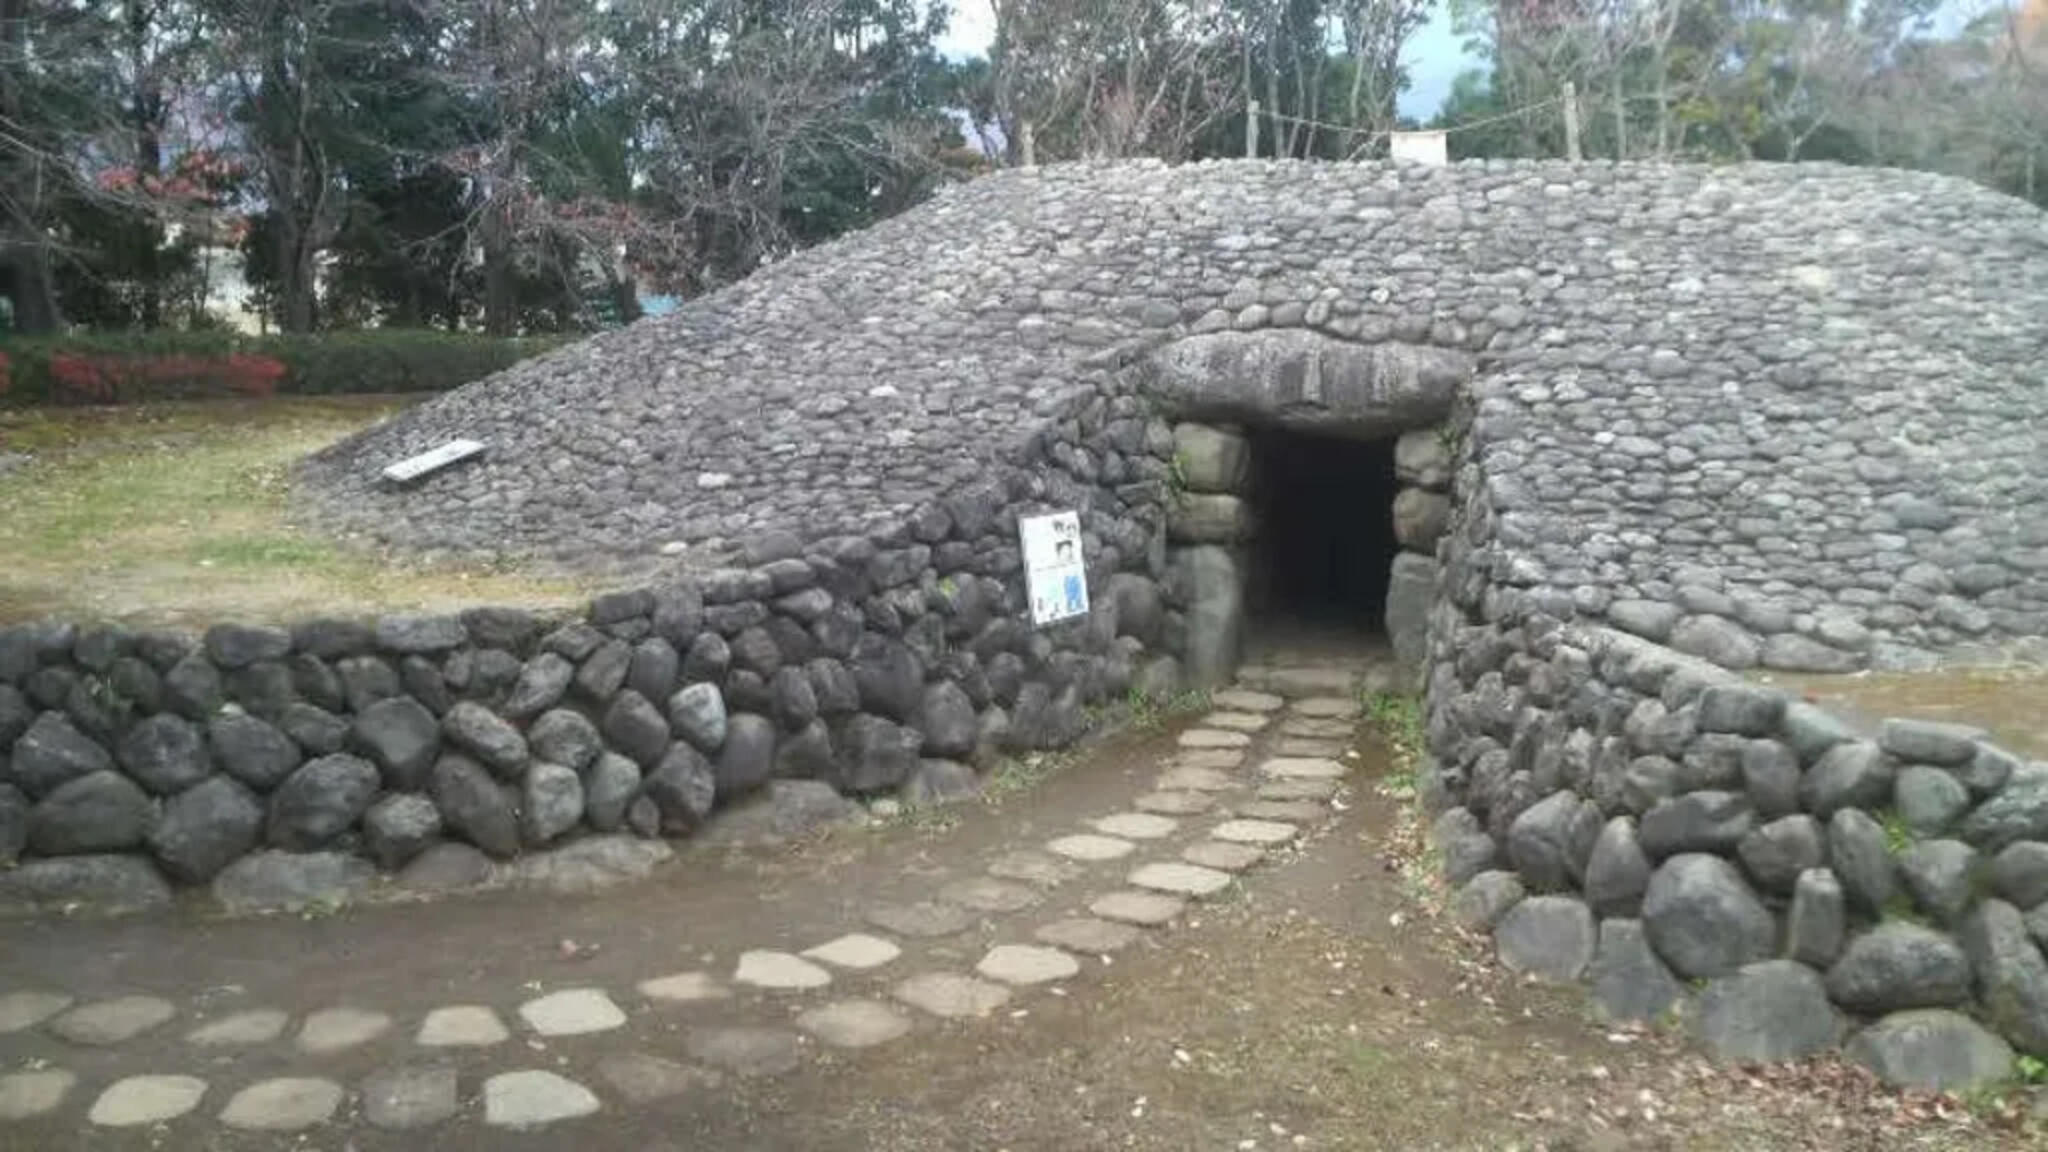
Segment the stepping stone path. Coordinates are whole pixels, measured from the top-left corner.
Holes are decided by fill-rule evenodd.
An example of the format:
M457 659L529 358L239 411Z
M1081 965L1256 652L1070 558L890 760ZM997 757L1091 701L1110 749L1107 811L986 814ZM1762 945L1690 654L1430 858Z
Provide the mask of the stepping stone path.
M361 1085L362 1110L366 1121L375 1127L388 1130L408 1130L431 1126L454 1115L459 1107L457 1070L446 1066L423 1066L388 1069L371 1075Z
M1290 801L1256 800L1236 806L1236 814L1239 818L1283 822L1312 823L1322 818L1327 810L1321 805L1307 801Z
M48 1069L0 1076L0 1121L22 1120L50 1112L60 1106L77 1082L77 1076L68 1070Z
M730 998L731 992L714 977L705 972L686 972L646 980L637 985L637 990L648 999L669 1003L689 1003Z
M913 1023L907 1015L881 1002L867 999L852 999L838 1002L805 1012L796 1019L796 1026L829 1046L850 1049L862 1049L886 1043L908 1034Z
M892 992L895 998L906 1004L942 1018L977 1018L987 1016L1008 1002L1011 994L1007 987L957 973L933 972L915 976L896 985Z
M1059 838L1046 844L1047 850L1059 856L1074 860L1089 862L1102 862L1118 859L1130 854L1137 847L1132 841L1114 837L1086 834L1079 834Z
M592 1114L599 1110L600 1101L588 1088L553 1072L544 1070L525 1070L497 1074L484 1082L484 1121L489 1126L516 1129L528 1129Z
M1144 813L1120 813L1094 820L1093 827L1104 835L1132 840L1149 840L1163 838L1172 834L1179 826L1176 820L1154 814Z
M1212 729L1195 728L1183 731L1177 738L1178 747L1189 749L1236 749L1249 748L1252 738L1244 732Z
M1248 689L1232 688L1212 694L1211 703L1216 708L1234 711L1268 713L1279 710L1286 703L1280 696Z
M1117 891L1101 897L1090 905L1089 911L1098 918L1146 927L1155 927L1166 924L1179 915L1185 906L1185 901L1177 897L1148 891Z
M1212 839L1190 845L1180 854L1183 860L1199 866L1233 873L1245 871L1260 862L1267 855L1263 849L1246 844L1233 843Z
M464 1005L435 1008L424 1018L414 1042L423 1047L486 1047L502 1043L510 1038L509 1031L491 1008L481 1006Z
M1209 768L1180 766L1169 769L1157 778L1156 787L1162 791L1181 791L1220 792L1233 790L1241 783L1238 779L1222 771Z
M15 992L0 996L0 1035L23 1031L36 1026L70 1007L75 1002L71 996L42 992Z
M902 948L889 940L863 933L851 933L805 951L802 955L806 958L848 970L863 971L879 967L899 958Z
M1210 832L1213 839L1229 843L1259 846L1267 846L1288 843L1300 835L1300 830L1292 824L1272 821L1248 819L1236 819L1218 825Z
M282 1010L258 1009L235 1013L200 1026L187 1034L187 1042L200 1047L230 1047L249 1046L267 1043L281 1036L289 1022L289 1015Z
M1039 946L1006 944L991 949L977 965L975 970L981 975L1013 986L1027 986L1071 978L1079 973L1079 963L1072 955L1057 948Z
M1217 712L1204 717L1199 723L1204 728L1251 733L1264 729L1270 722L1270 717L1261 714L1236 712Z
M939 900L983 912L1000 914L1018 911L1036 904L1040 898L1039 892L1033 888L988 877L973 877L952 882L942 887L938 894Z
M318 1055L340 1051L366 1043L381 1035L391 1027L392 1019L385 1013L345 1007L318 1011L307 1017L302 1025L297 1038L297 1046L303 1052Z
M1241 768L1246 756L1246 750L1242 748L1222 748L1184 751L1174 756L1171 762L1172 766L1179 767L1231 771Z
M832 981L830 971L786 951L752 950L740 955L733 979L735 983L745 984L774 991L800 991L824 987Z
M1305 718L1296 717L1283 721L1281 731L1284 735L1311 738L1344 740L1352 735L1354 726L1351 722L1327 719Z
M1049 854L1029 849L1022 849L1007 853L989 864L988 871L992 876L1034 884L1046 888L1055 887L1081 874L1081 869L1071 862Z
M1127 880L1132 886L1173 894L1194 897L1211 895L1229 886L1233 879L1229 873L1188 863L1160 862L1145 865L1131 873Z
M818 1047L857 1050L890 1043L916 1031L918 1013L960 1021L990 1017L1039 986L1078 978L1086 956L1109 957L1170 925L1193 901L1215 895L1326 817L1345 777L1358 704L1349 698L1319 696L1289 704L1277 695L1236 688L1214 695L1215 712L1180 735L1150 791L1134 798L1132 808L1086 821L1090 829L996 855L979 875L951 879L930 899L869 904L860 913L869 925L909 941L934 941L970 931L1013 932L1025 925L1004 922L1064 883L1089 884L1086 915L1066 915L1030 929L1030 943L996 943L968 971L926 970L892 982L885 995L852 996L780 1011L754 996L717 1012L769 1012L780 1027L721 1020L683 1030L680 1054L553 1045L549 1040L620 1030L630 1022L608 991L594 986L556 989L516 1005L533 1059L559 1068L504 1069L500 1050L522 1051L488 990L424 1013L402 1056L359 1081L355 1108L343 1083L305 1074L235 1083L215 1117L223 1128L281 1134L354 1121L388 1131L417 1131L464 1117L463 1084L480 1085L480 1123L499 1129L534 1129L598 1113L606 1104L643 1105L716 1089L728 1078L786 1074ZM77 1045L116 1047L162 1026L179 1012L171 1001L137 994L80 1005L60 992L14 991L0 996L0 1035L37 1030ZM898 963L907 945L872 932L846 931L798 953L766 948L741 951L728 979L749 988L801 994ZM151 1074L107 1079L88 1108L87 1121L101 1127L151 1127L199 1110L211 1088L196 1076ZM183 1039L222 1067L238 1067L252 1055L222 1051L274 1043L290 1029L293 1014L281 1008L249 1008L195 1021ZM80 1095L78 1073L38 1062L0 1075L0 1124L50 1116ZM368 1045L393 1029L392 1015L364 1007L339 1006L306 1014L291 1042L316 1058ZM696 1006L735 999L722 974L695 970L650 976L632 986L664 1014L655 1027L670 1030ZM1265 672L1287 691L1332 691L1349 673L1275 668ZM965 964L961 945L928 945L928 960ZM1183 823L1220 806L1232 815L1211 827ZM588 1073L606 1098L574 1078ZM1257 748L1259 772L1242 770ZM1103 891L1119 874L1129 887Z
M1325 801L1334 796L1340 785L1333 780L1282 779L1268 782L1260 786L1255 794L1258 799L1272 801Z
M1158 791L1141 795L1134 800L1133 806L1140 811L1173 816L1197 815L1213 807L1215 801L1213 797L1205 793L1194 791Z
M83 1046L108 1046L122 1044L162 1025L175 1015L176 1009L169 1001L149 996L128 996L79 1006L50 1021L49 1030L67 1041Z
M534 1032L544 1037L557 1037L590 1034L620 1028L627 1022L624 1013L603 991L591 988L579 988L559 991L524 1003L518 1009L519 1015Z
M132 1127L158 1123L178 1118L194 1110L208 1090L206 1082L191 1076L175 1075L145 1075L126 1078L111 1085L97 1098L87 1117L92 1124L104 1127Z
M924 901L911 904L880 904L869 907L864 915L871 924L898 935L915 938L936 938L961 933L974 923L975 917L970 911L958 905Z
M629 1052L606 1056L598 1062L597 1071L600 1078L628 1103L645 1104L682 1095L695 1090L715 1088L724 1081L720 1073L683 1064L645 1053Z
M692 1058L743 1077L779 1075L795 1068L800 1060L799 1039L795 1033L780 1029L744 1027L706 1029L691 1034L687 1042L687 1049Z
M1034 937L1043 943L1074 952L1099 955L1119 951L1137 940L1142 932L1132 925L1093 918L1072 918L1044 925L1034 932Z
M230 1128L264 1131L296 1131L325 1122L335 1113L345 1093L340 1084L317 1078L278 1078L259 1082L241 1090L232 1097L220 1115L221 1122Z
M1278 757L1265 761L1260 770L1269 777L1276 779L1337 780L1348 774L1348 770L1338 761L1319 758L1304 758Z

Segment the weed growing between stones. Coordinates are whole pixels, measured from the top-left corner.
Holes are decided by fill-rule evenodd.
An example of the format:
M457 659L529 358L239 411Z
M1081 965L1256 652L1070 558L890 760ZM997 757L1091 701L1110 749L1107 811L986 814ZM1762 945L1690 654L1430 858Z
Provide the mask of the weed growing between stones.
M1162 696L1148 694L1134 686L1127 693L1126 708L1130 725L1141 731L1154 731L1175 716L1206 710L1210 707L1210 694L1204 690L1189 690Z
M1072 764L1076 758L1068 752L1035 752L1019 757L1006 757L990 772L982 791L984 802L999 806L1006 798L1029 791Z
M1902 815L1896 809L1886 808L1876 814L1884 831L1888 853L1895 858L1901 855L1910 848L1915 839L1912 831Z
M1405 801L1414 799L1418 767L1425 748L1424 725L1420 700L1388 691L1365 695L1362 701L1368 723L1386 747L1390 768L1383 782L1384 789L1397 799Z

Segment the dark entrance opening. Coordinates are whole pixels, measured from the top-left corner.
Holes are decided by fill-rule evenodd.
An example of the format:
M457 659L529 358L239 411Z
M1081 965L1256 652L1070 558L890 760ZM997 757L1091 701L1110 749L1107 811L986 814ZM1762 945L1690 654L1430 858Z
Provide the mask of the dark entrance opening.
M1256 535L1250 549L1247 593L1254 634L1270 641L1308 632L1385 633L1384 609L1392 561L1397 549L1391 517L1396 489L1392 439L1359 440L1270 429L1252 433L1252 495Z

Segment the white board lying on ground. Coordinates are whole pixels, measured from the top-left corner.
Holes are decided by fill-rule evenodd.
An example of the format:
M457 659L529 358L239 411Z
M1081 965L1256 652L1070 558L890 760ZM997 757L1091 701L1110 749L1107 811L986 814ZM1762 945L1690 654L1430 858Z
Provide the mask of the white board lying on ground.
M388 482L401 485L417 482L429 475L482 453L486 447L483 443L470 439L462 438L450 441L428 451L390 465L382 471L382 477Z
M1038 626L1085 614L1089 611L1085 566L1078 512L1065 511L1046 515L1020 518L1019 528L1033 621Z

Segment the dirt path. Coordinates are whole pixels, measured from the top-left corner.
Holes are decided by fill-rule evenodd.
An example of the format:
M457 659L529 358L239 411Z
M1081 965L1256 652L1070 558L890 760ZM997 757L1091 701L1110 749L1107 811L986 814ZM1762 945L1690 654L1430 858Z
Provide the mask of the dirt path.
M1926 1102L1899 1102L1838 1067L1799 1068L1762 1079L1708 1069L1673 1038L1593 1026L1576 991L1514 984L1489 961L1487 948L1440 923L1421 875L1413 815L1384 778L1388 756L1370 736L1347 758L1348 780L1306 838L1117 952L1082 956L1075 976L1017 990L986 1016L952 1019L897 1010L914 1024L902 1039L855 1051L799 1037L790 1025L825 1002L850 996L882 1003L911 972L972 970L993 944L1030 941L1034 927L1082 912L1140 862L1172 860L1253 799L1283 735L1272 724L1217 805L1118 861L1082 866L1023 910L987 914L954 936L899 940L904 957L871 972L835 971L829 989L778 993L731 986L734 961L747 948L805 949L854 928L876 903L925 900L1015 851L1035 851L1133 803L1176 760L1184 726L1115 738L1026 791L1000 787L996 801L760 856L691 851L654 881L579 901L502 896L423 907L374 908L316 920L55 922L10 926L0 962L0 992L54 987L80 999L149 992L178 1005L174 1022L114 1048L80 1048L36 1029L0 1036L0 1074L61 1067L79 1078L68 1102L36 1120L0 1125L0 1148L349 1149L653 1149L998 1150L1381 1148L1982 1148L2026 1146L2021 1135L1967 1115L1928 1123ZM362 1045L314 1057L293 1049L290 1032L245 1048L196 1050L185 1037L195 1024L270 1005L292 1014L349 1005L389 1014L395 1025ZM276 1075L348 1086L331 1118L298 1133L231 1131L216 1121L234 1089ZM522 1132L493 1125L476 1097L486 1079L514 1070L547 1070L593 1090L593 1114ZM460 1106L431 1130L387 1131L370 1123L360 1086L370 1076L437 1065L456 1069ZM160 1125L115 1130L84 1122L85 1109L110 1082L148 1072L206 1080L210 1094L190 1113ZM512 1007L546 992L600 989L625 1010L619 1026L579 1036L536 1036ZM424 1051L411 1041L424 1013L453 1003L493 1007L510 1033L494 1046ZM636 997L638 980L684 969L715 974L729 995L687 1005ZM752 1060L707 1055L702 1039L724 1026L785 1038L788 1047ZM637 1095L614 1077L620 1060L642 1060Z

